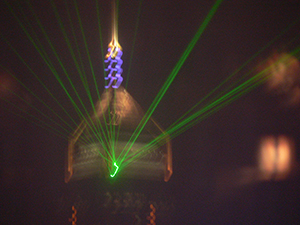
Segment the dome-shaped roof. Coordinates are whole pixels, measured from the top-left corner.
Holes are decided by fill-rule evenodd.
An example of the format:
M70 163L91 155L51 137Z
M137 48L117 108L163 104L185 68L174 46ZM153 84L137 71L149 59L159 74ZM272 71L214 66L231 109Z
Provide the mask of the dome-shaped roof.
M66 182L72 178L76 179L80 179L92 176L98 174L115 176L117 168L121 177L151 179L162 179L166 181L169 179L172 173L172 161L171 146L168 135L164 133L161 127L151 117L141 130L139 124L144 123L144 113L140 106L121 85L118 89L106 89L102 95L100 100L95 104L95 108L90 117L84 119L75 131L70 138L68 150L68 161L66 177Z

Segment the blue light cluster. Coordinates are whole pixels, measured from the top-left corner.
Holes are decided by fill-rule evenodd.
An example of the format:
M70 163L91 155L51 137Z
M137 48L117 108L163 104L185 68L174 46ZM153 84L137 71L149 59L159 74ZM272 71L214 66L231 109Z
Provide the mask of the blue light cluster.
M105 71L109 71L108 75L105 78L105 80L109 80L108 86L107 84L105 87L106 88L110 88L108 87L112 86L112 88L119 88L123 80L123 78L121 76L123 70L121 67L122 63L123 65L123 59L122 61L121 57L123 53L120 48L117 47L112 50L112 48L109 48L108 51L110 53L109 57L103 62L108 63L107 69L106 67ZM116 79L116 81L113 85L113 83Z

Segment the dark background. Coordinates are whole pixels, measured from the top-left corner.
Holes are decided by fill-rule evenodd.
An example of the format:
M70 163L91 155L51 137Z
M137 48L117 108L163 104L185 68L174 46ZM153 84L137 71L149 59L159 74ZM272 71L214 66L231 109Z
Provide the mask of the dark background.
M262 85L172 140L174 173L168 183L120 180L113 184L101 179L90 179L64 184L64 163L67 146L67 137L76 127L15 53L7 42L13 47L53 94L76 122L80 121L69 99L16 20L6 4L0 3L1 43L0 64L7 69L26 86L10 79L14 93L23 98L25 102L11 94L1 94L0 122L1 176L2 189L1 204L1 224L72 224L67 220L72 216L71 206L81 200L88 210L82 210L78 224L106 224L100 221L109 221L110 209L105 213L102 205L107 191L115 194L129 192L145 195L148 202L163 202L168 206L157 219L157 224L295 224L299 219L299 175L295 172L294 176L287 180L256 182L255 177L243 185L239 185L241 171L257 166L257 154L260 139L266 135L285 135L295 140L297 161L299 157L299 105L286 106L277 95L270 95ZM257 1L236 0L223 2L152 116L166 128L257 52L265 46L291 24L299 19L299 1ZM148 108L215 1L163 1L151 0L142 3L132 61L131 54L140 1L119 1L119 42L123 48L123 80L129 79L127 90L144 110ZM88 111L92 108L49 2L31 0L34 9L85 105ZM95 2L78 0L78 7L100 94L104 89L101 44ZM83 109L25 0L8 1L14 12L22 22L30 34L34 30L49 56L62 80L77 104ZM277 50L290 52L299 45L299 21L275 41L224 86L228 86L267 57ZM78 22L73 1L67 1L92 94L93 101L97 102L97 93L92 78L84 43ZM111 5L109 1L99 1L104 53L110 40L110 20ZM64 1L54 0L74 50L75 42ZM54 122L62 122L32 94L38 96L72 127L63 132ZM62 135L37 126L43 125L38 119L61 131ZM32 105L53 120L44 117ZM2 70L2 83L7 73ZM118 221L114 224L132 224Z

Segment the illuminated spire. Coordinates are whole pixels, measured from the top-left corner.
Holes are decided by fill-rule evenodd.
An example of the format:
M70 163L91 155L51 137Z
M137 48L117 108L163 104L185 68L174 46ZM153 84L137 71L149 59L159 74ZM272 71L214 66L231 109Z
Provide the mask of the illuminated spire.
M110 85L113 88L118 88L121 84L123 80L122 76L121 75L123 71L121 67L122 63L123 65L123 60L121 59L122 53L123 55L122 49L119 43L118 42L118 29L117 31L118 26L117 9L116 5L115 0L113 1L112 20L112 39L108 46L108 53L106 54L104 62L107 63L107 67L105 69L108 73L106 78L105 76L105 80L108 80L108 84L104 87L109 89Z

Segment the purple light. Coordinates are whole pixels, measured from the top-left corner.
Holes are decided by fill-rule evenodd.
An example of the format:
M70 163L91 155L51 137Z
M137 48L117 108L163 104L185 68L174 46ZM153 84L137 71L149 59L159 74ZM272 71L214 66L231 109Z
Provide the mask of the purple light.
M105 88L110 88L108 87L112 86L112 88L118 88L121 84L123 80L123 79L121 76L123 70L121 67L122 63L123 65L123 59L122 61L121 57L123 53L120 48L114 48L112 53L112 49L110 48L108 48L108 52L110 52L110 54L108 58L103 62L108 63L109 63L105 71L109 71L108 75L105 78L105 80L110 80L108 84L108 85L105 86ZM115 80L117 81L114 83L116 84L112 85Z

